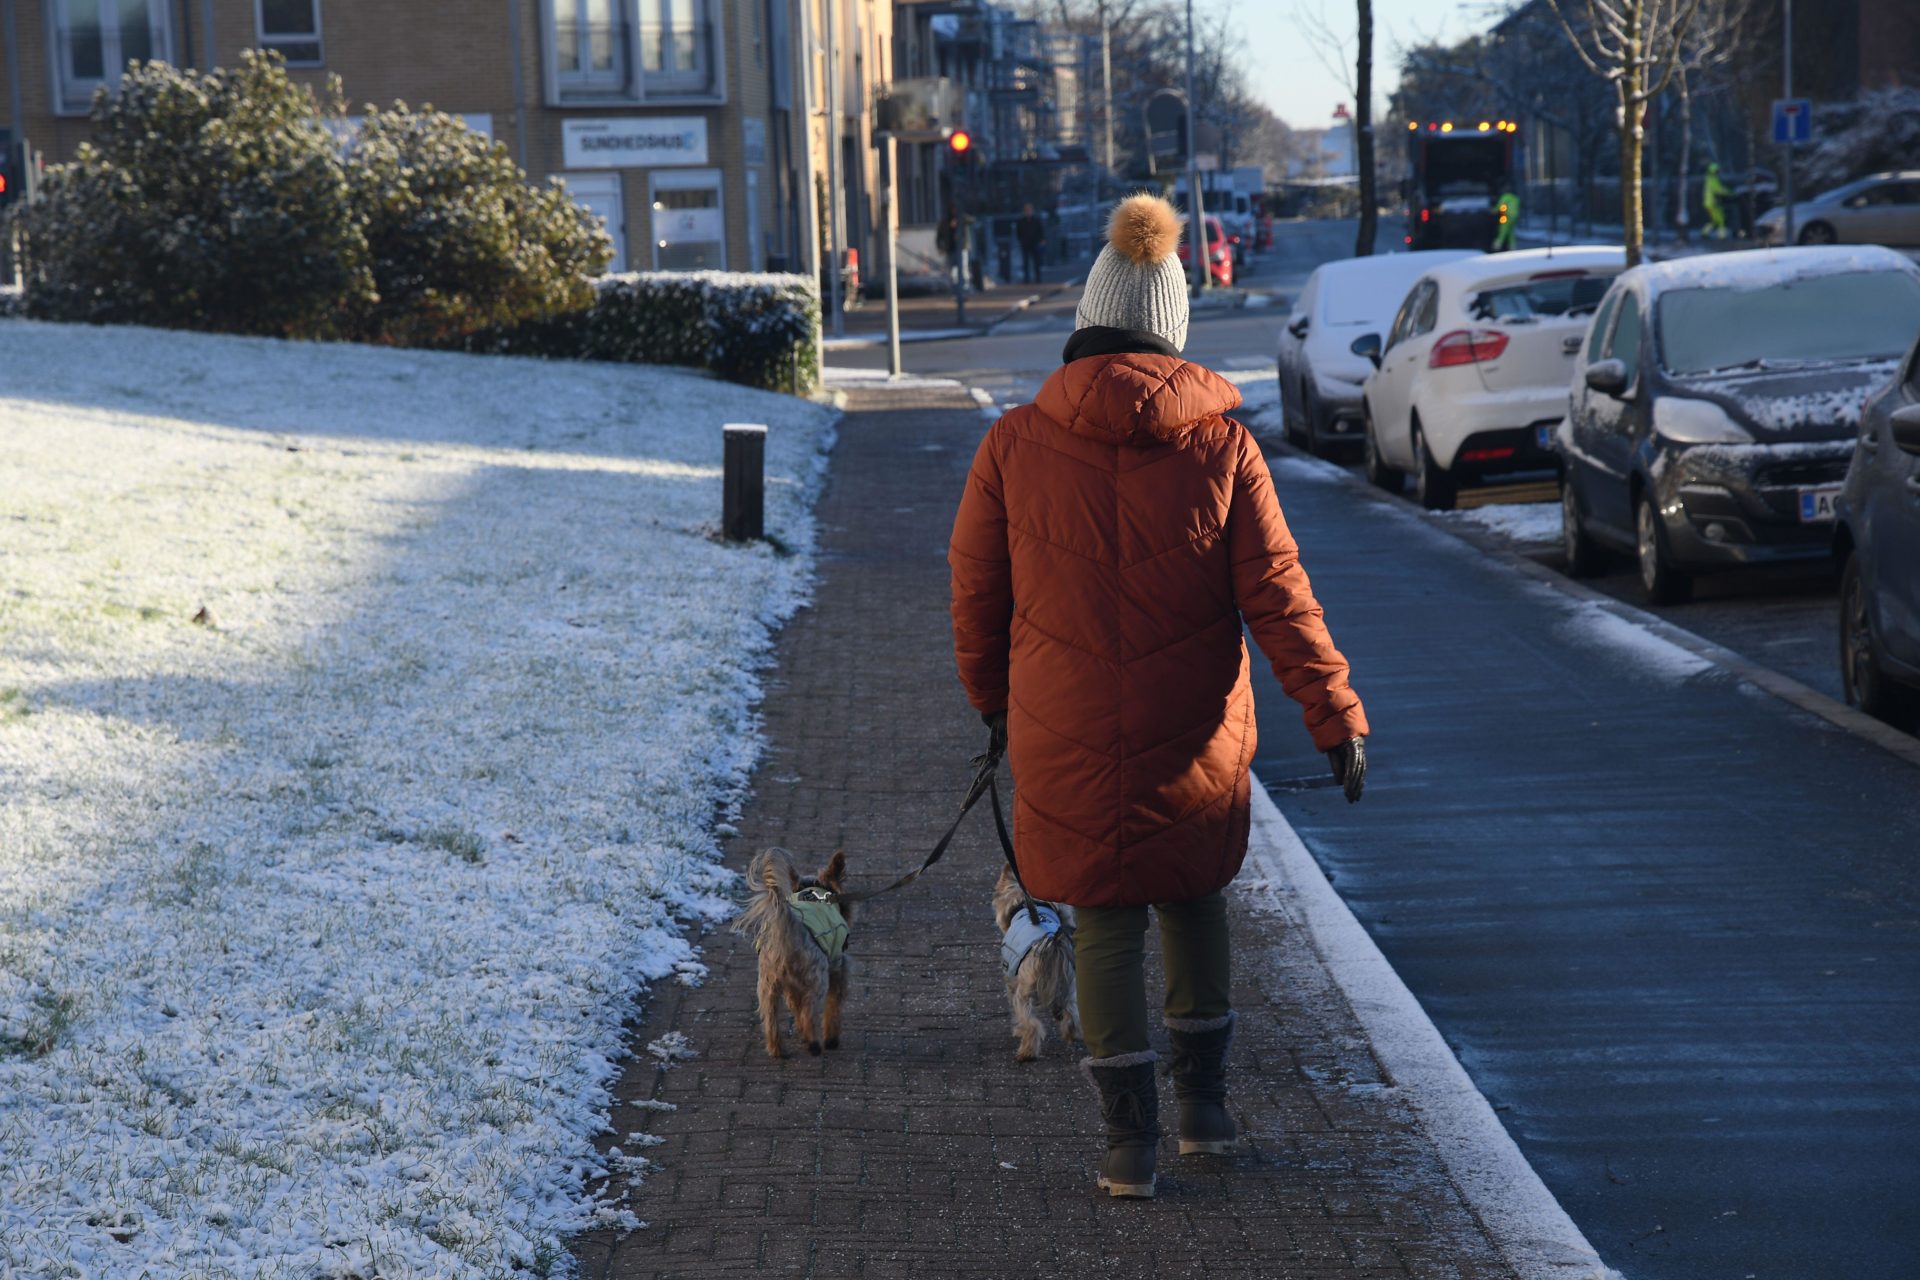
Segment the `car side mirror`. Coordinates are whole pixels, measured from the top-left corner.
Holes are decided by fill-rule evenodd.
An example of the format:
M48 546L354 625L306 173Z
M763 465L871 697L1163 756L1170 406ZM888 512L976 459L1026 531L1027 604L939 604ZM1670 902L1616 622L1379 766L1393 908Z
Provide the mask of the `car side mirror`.
M1305 340L1309 329L1309 318L1304 315L1293 320L1287 327L1287 331L1297 339Z
M1621 397L1629 385L1625 364L1620 359L1606 359L1589 366L1585 374L1586 383L1590 388L1616 398Z
M1891 430L1894 443L1901 451L1911 455L1920 456L1920 404L1912 404L1894 411L1891 416Z
M1368 359L1376 369L1380 367L1382 354L1381 336L1377 333L1368 333L1357 338L1351 343L1349 349L1352 354Z

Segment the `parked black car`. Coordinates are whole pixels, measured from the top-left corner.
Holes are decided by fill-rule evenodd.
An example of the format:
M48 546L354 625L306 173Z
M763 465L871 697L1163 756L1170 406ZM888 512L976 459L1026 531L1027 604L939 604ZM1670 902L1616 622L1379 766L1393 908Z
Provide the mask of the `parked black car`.
M1839 614L1841 676L1848 703L1890 723L1911 730L1920 719L1920 343L1916 343L1896 375L1866 400L1856 446L1836 510L1835 549L1843 564Z
M1696 573L1745 565L1824 558L1831 553L1835 501L1847 472L1864 396L1887 379L1920 328L1920 268L1890 249L1866 247L1747 251L1645 265L1623 272L1602 302L1575 364L1568 417L1557 429L1565 552L1572 573L1591 572L1607 547L1635 554L1648 598L1660 604L1686 599Z

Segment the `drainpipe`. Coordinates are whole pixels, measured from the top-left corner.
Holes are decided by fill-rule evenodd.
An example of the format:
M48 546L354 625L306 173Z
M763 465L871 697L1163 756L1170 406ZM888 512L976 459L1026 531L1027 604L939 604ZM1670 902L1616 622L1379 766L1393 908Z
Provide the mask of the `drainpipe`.
M511 87L517 163L524 174L527 169L527 134L523 71L521 5L520 0L508 0L511 70Z

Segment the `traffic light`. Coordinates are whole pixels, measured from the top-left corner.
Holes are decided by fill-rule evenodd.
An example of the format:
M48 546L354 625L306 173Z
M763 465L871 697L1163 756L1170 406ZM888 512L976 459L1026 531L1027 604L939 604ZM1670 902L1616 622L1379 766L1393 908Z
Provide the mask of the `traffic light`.
M20 195L21 179L16 173L16 158L20 149L14 146L9 131L0 130L0 209L4 209L13 203Z
M964 129L956 129L948 136L947 143L950 152L956 157L964 156L970 149L972 145L972 139L970 133Z

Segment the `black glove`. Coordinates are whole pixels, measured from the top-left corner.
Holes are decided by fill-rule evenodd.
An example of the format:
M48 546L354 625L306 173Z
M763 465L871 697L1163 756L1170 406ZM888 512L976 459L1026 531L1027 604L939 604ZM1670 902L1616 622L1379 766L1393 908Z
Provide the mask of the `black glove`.
M1004 756L1007 746L1007 712L1003 710L998 712L982 713L982 719L990 731L990 753L996 758Z
M1363 793L1367 769L1364 737L1355 736L1339 746L1326 752L1334 778L1343 788L1348 803L1358 802Z

